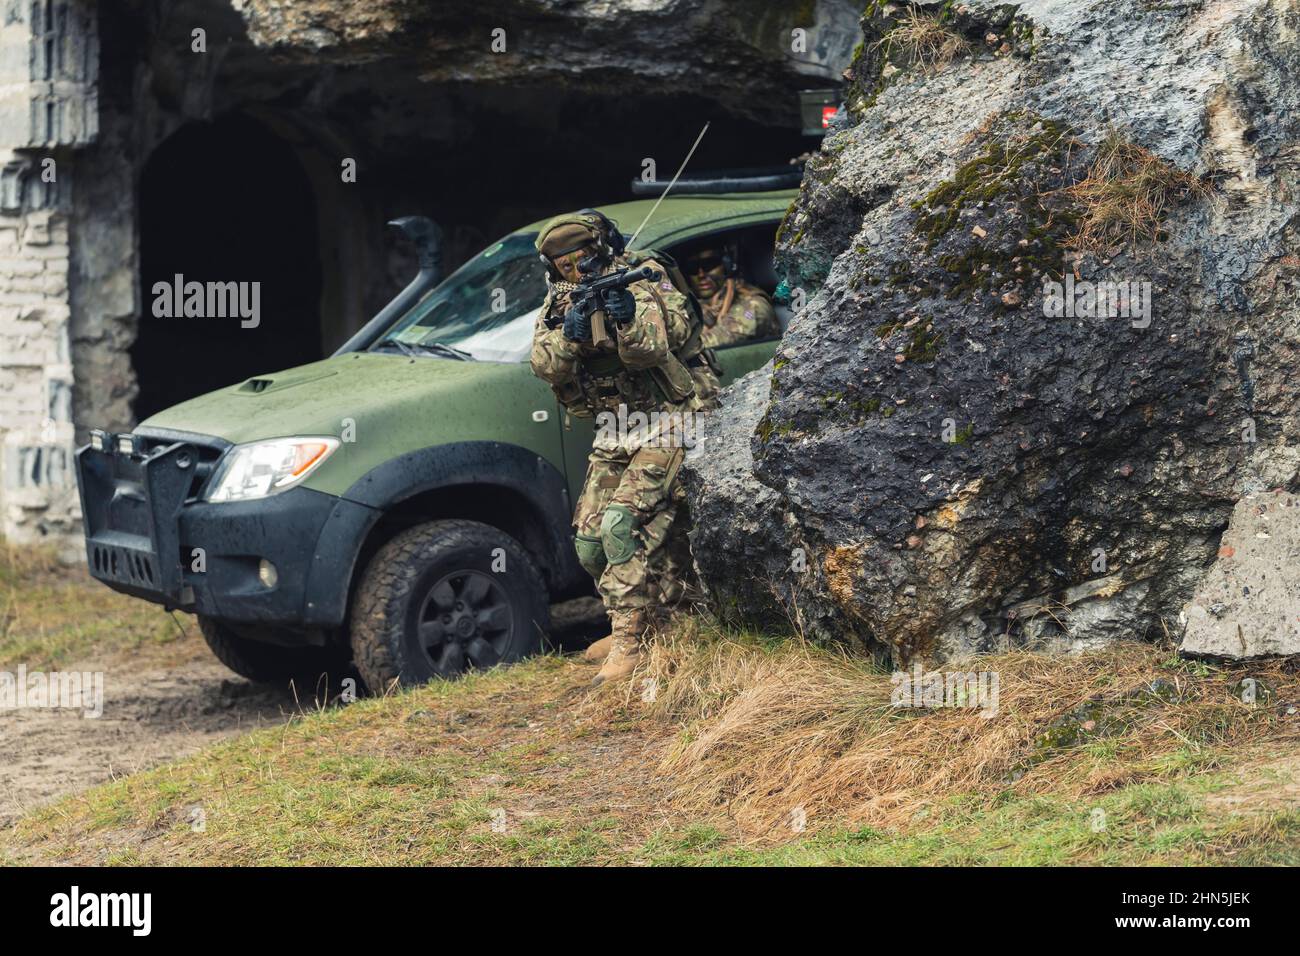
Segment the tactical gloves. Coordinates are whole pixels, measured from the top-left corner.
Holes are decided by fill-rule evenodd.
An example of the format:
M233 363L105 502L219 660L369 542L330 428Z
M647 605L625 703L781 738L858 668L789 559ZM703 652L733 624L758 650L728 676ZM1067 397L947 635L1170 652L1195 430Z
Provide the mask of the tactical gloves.
M591 341L591 324L590 317L580 308L576 306L566 312L563 325L563 334L566 339L576 342Z
M616 325L624 325L635 319L636 309L636 301L634 296L625 289L607 289L600 292L600 306L609 321ZM589 311L590 299L588 296L584 301L578 302L565 313L563 324L563 333L566 339L575 342L587 342L592 340L591 316Z
M607 316L615 325L623 325L633 320L636 310L636 302L634 296L625 289L615 289L604 292L603 307Z

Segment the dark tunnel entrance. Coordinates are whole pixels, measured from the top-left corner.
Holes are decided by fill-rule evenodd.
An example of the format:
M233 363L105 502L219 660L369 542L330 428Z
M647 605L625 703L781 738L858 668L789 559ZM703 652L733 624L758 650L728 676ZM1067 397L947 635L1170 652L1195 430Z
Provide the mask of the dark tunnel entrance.
M619 97L540 89L462 89L421 104L419 89L398 99L405 111L400 122L381 110L382 103L361 97L348 105L355 118L343 124L370 147L361 162L360 178L373 257L363 269L360 256L351 256L343 268L358 270L354 283L365 290L363 306L347 317L347 331L355 330L410 280L417 268L412 248L381 223L398 215L425 214L443 226L443 265L449 272L512 230L572 209L635 200L630 183L643 172L645 159L653 159L659 180L669 181L707 120L711 126L689 166L692 173L725 168L785 165L818 144L795 127L773 126L726 114L716 103L694 95ZM430 116L444 116L446 140L430 138ZM362 117L384 115L390 120L382 130L366 124ZM641 223L623 220L619 226L630 234Z
M406 183L412 193L424 189L426 198L415 210L435 217L447 228L445 260L452 267L476 254L484 245L527 223L578 208L634 200L630 182L644 172L646 159L653 160L658 179L669 181L707 120L711 127L689 164L692 174L720 168L782 166L818 144L794 128L777 128L725 114L715 103L693 96L617 97L549 94L539 90L516 90L506 102L499 93L465 96L455 112L475 118L466 125L467 141L450 148L388 149L375 173L390 182ZM389 281L407 280L414 267L408 261ZM619 223L629 233L640 223Z
M141 179L139 209L142 308L138 337L130 353L140 387L133 409L138 420L185 399L235 383L253 375L301 364L322 357L320 302L322 282L315 201L308 178L291 147L256 120L232 114L213 122L188 124L160 145L146 162ZM252 283L257 282L258 325L245 328L239 315L157 316L155 284L173 287L179 274L185 283L245 283L245 304L252 306Z

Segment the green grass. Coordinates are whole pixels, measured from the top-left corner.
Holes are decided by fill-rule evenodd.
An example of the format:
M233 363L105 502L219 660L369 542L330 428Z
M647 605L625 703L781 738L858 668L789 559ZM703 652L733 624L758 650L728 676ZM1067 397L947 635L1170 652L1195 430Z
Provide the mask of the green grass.
M34 810L0 833L0 862L134 865L241 864L754 865L993 865L1300 864L1300 813L1294 800L1274 799L1296 783L1295 731L1280 719L1244 753L1212 726L1192 728L1165 750L1135 752L1131 733L1084 740L1070 750L1059 774L1047 793L995 782L980 792L917 800L906 824L866 828L841 817L808 815L805 830L758 837L742 831L723 805L706 812L690 811L658 764L665 754L706 728L707 715L725 709L728 683L721 680L682 721L652 716L637 705L611 706L586 690L592 668L548 655L518 666L338 708L323 709L217 744L192 757L111 782ZM37 563L15 561L0 548L0 667L20 661L31 667L172 642L178 633L172 621L152 605L117 596L86 578ZM788 644L752 637L741 652L757 656L786 654ZM1174 661L1169 672L1192 681L1214 679L1206 666ZM1095 769L1133 772L1097 775L1099 793L1082 796L1077 782ZM863 679L886 680L863 663ZM1212 707L1204 720L1224 720Z
M959 797L919 812L905 830L873 829L809 819L807 829L784 842L748 840L724 818L698 819L651 801L638 806L635 784L605 801L592 788L600 757L589 767L575 748L593 739L605 745L636 728L569 731L569 693L590 674L578 664L548 656L511 669L312 714L217 745L198 756L104 785L32 813L0 837L0 859L135 864L227 864L768 865L1108 865L1250 863L1291 865L1300 862L1300 811L1230 815L1209 813L1205 797L1234 783L1230 771L1188 775L1207 761L1191 752L1170 763L1170 779L1130 786L1088 799L1003 793ZM202 807L204 828L194 830L194 807ZM1105 813L1103 828L1093 822L1097 808ZM1094 760L1108 744L1090 745ZM530 812L541 794L546 807Z
M1247 861L1230 859L1246 840L1250 863L1293 866L1300 858L1300 811L1283 811L1263 819L1245 818L1211 825L1200 807L1204 789L1227 783L1224 779L1137 785L1085 804L1044 797L1013 798L991 805L957 804L941 813L934 825L906 835L870 829L834 831L765 851L724 851L703 862L721 864L836 865L1059 866L1080 864L1110 866L1153 865L1208 865ZM1105 828L1093 830L1093 810L1105 811Z
M47 553L14 547L0 541L0 667L11 668L21 663L29 669L46 668L79 661L91 656L169 644L182 635L177 623L158 606L114 592L90 578L84 569L62 567ZM178 617L182 628L192 620L182 615Z

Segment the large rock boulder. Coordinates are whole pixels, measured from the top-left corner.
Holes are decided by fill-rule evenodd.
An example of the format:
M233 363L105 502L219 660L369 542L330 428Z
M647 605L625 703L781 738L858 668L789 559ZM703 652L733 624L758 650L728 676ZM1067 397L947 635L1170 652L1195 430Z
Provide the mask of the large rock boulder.
M753 467L712 482L716 463L690 465L699 545L725 547L726 561L701 555L702 577L720 604L748 608L754 568L786 567L792 542L806 549L810 573L782 573L778 600L832 638L850 637L889 648L898 659L955 657L1012 643L1067 648L1171 632L1242 494L1272 487L1295 488L1300 470L1297 312L1300 96L1296 6L1267 0L1120 6L1101 0L1031 0L1016 6L971 0L956 7L869 4L844 116L808 166L804 186L780 231L778 257L798 310L775 359L769 390L750 380L729 396L715 426L722 448L750 441ZM744 511L747 533L721 531L731 513ZM1116 296L1107 309L1093 305L1103 291Z
M1290 493L1277 491L1247 495L1238 503L1220 545L1217 561L1208 571L1184 611L1186 628L1180 649L1183 656L1214 659L1250 659L1300 654L1300 498Z
M831 586L820 563L810 558L810 548L782 494L754 480L750 438L764 410L772 369L771 363L741 378L723 393L720 409L706 417L696 444L687 453L683 475L692 510L691 548L702 583L719 582L719 591L710 594L719 615L730 622L754 624L781 634L790 630L816 637L843 636L852 641L855 633L839 607L820 601L804 610L798 597L812 579L817 590Z

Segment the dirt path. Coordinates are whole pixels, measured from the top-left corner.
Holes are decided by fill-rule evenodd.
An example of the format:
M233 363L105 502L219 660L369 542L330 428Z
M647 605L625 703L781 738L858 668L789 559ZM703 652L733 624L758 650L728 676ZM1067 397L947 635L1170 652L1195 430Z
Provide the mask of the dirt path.
M76 710L28 708L0 712L0 747L5 755L0 767L0 826L6 826L30 809L71 793L190 754L212 743L256 728L281 724L301 711L315 709L314 690L254 684L232 673L214 659L191 621L186 636L161 648L116 654L56 668L63 672L103 672L103 714L89 719ZM557 640L564 650L582 646L600 629L599 603L578 601L554 607Z
M99 718L83 717L80 711L30 708L6 712L0 717L5 758L0 768L0 826L41 803L193 752L214 741L258 727L281 723L299 708L289 690L256 685L237 677L213 659L200 639L184 638L191 659L167 666L119 659L84 662L61 670L104 672L104 711Z

